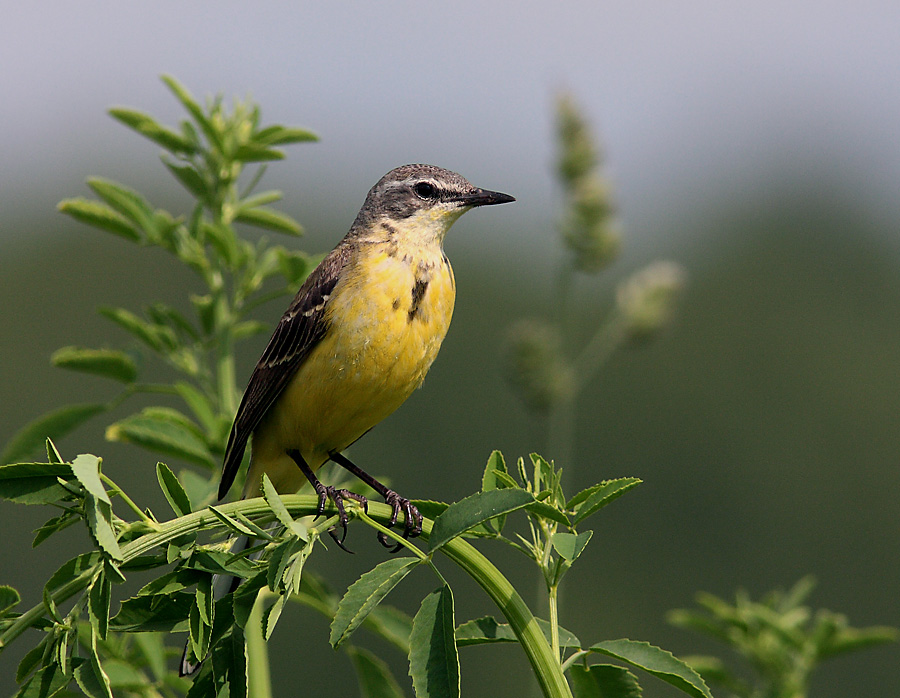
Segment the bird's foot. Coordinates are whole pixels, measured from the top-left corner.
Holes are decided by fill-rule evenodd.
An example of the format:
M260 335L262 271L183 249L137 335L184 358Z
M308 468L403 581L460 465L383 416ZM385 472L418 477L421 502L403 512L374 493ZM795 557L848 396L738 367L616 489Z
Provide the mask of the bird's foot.
M320 483L315 489L318 496L317 517L323 516L326 504L329 499L334 503L338 512L340 528L342 532L339 538L334 526L327 531L339 547L347 552L352 552L343 545L347 535L349 516L346 511L344 504L345 499L357 502L367 514L368 510L368 501L366 497L343 488L336 488L332 486L325 486Z
M410 500L400 496L392 490L388 489L384 494L385 502L392 507L392 515L387 527L392 528L397 522L401 509L404 514L404 526L403 539L420 536L422 529L423 517L416 507L412 504ZM403 545L398 543L393 547L391 542L383 532L379 532L378 537L379 542L386 548L391 548L390 553L397 553Z

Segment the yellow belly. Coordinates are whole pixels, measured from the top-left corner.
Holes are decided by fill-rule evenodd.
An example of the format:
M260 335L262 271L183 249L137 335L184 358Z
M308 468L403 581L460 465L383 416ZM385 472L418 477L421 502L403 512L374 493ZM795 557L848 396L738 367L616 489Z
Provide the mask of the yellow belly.
M245 494L258 487L264 471L280 492L294 492L307 481L286 452L298 449L313 471L327 461L331 452L343 450L395 410L420 386L437 353L448 329L456 298L452 270L440 250L415 259L401 258L385 249L369 248L345 272L325 307L330 330L309 355L254 434L250 469ZM418 279L420 291L418 299L413 292ZM421 290L422 280L427 278L425 289Z

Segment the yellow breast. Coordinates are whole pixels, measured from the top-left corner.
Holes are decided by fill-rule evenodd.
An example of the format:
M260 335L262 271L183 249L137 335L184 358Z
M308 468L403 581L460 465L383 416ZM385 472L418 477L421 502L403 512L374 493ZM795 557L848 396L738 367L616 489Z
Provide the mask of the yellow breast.
M312 351L254 435L251 482L265 471L281 491L296 491L305 480L296 465L284 453L291 448L299 450L313 470L326 461L330 452L343 450L396 409L420 386L447 332L455 303L455 285L452 270L439 245L398 250L396 244L364 242L347 265L326 306L327 334Z

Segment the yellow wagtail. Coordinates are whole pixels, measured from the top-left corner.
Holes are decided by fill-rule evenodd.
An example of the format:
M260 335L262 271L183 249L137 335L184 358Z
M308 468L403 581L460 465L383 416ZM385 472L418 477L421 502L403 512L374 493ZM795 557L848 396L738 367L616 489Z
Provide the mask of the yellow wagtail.
M441 246L446 232L463 213L475 207L515 201L510 195L477 188L460 175L431 165L413 164L393 169L373 186L348 233L309 276L279 322L250 379L235 418L226 449L219 498L224 498L235 479L249 438L253 436L249 471L242 496L257 496L264 472L280 493L294 493L308 480L318 494L320 515L329 497L336 503L345 536L347 519L342 500L349 498L365 504L362 496L322 484L315 475L316 469L331 459L377 491L393 509L391 526L404 511L406 537L421 533L421 516L414 506L348 460L341 452L396 409L420 386L437 353L448 329L454 307L455 283L451 266Z
M330 459L368 484L392 506L391 527L402 509L405 519L404 537L420 534L422 517L408 499L401 497L348 460L341 452L399 407L422 382L448 330L455 301L455 283L451 266L442 248L443 237L454 222L471 208L515 201L512 196L475 187L459 174L434 166L417 164L399 167L386 174L371 190L347 235L307 278L278 324L249 381L233 423L225 453L219 498L224 499L239 470L248 440L253 436L249 470L242 496L258 496L264 472L280 493L295 493L307 480L319 495L318 512L321 516L328 498L335 502L345 537L348 519L342 500L350 498L365 506L365 497L320 483L314 472ZM191 675L200 667L190 656L188 640L181 660L180 675ZM237 580L221 577L214 584L216 597L227 594ZM242 536L232 547L234 553L246 547L250 541ZM389 548L389 540L380 533L379 540ZM331 532L340 547L344 541Z

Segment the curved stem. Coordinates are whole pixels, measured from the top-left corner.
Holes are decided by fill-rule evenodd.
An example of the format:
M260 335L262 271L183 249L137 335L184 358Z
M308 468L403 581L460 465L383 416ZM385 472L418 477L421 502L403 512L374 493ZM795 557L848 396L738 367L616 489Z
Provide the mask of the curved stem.
M531 611L509 581L490 561L468 542L458 537L441 546L440 550L472 577L494 602L510 624L530 662L546 698L572 698L572 694L563 674L559 663ZM159 529L122 545L123 565L187 533L220 527L221 523L207 508L158 525ZM224 513L231 514L238 511L245 516L251 517L270 514L272 509L262 497L223 504L217 508ZM0 636L0 648L19 635L47 611L42 602L25 613ZM283 495L282 501L293 516L315 514L318 504L318 496L314 495ZM54 591L51 596L55 603L60 603L84 589L89 583L95 572L94 568L87 570ZM388 522L393 509L385 504L370 501L368 515L363 521ZM424 519L422 537L428 539L433 526L432 520Z

